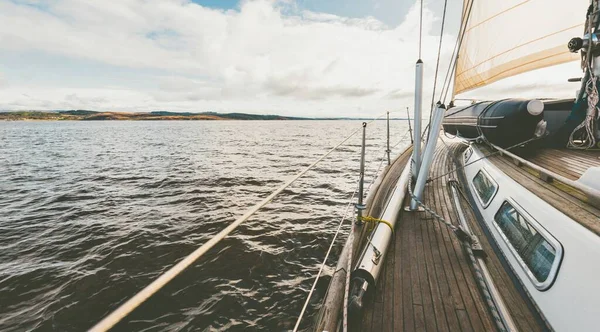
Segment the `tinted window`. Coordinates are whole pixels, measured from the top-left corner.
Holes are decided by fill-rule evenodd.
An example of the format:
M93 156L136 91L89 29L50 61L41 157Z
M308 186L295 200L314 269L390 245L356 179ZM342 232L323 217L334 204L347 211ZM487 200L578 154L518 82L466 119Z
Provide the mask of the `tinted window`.
M556 254L556 249L519 213L515 209L510 203L504 202L495 217L495 221L518 255L538 281L542 282L546 280L551 270Z
M485 173L480 170L473 179L473 184L476 191L483 205L487 206L490 201L493 197L497 189L496 183L491 180Z

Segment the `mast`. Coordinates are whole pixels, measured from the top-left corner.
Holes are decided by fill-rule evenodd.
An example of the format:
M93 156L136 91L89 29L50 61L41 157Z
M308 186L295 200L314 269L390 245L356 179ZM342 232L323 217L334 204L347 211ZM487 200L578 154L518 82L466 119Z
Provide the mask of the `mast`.
M412 175L413 179L416 180L418 176L420 167L421 157L421 139L422 105L423 74L423 62L421 58L422 45L422 30L423 8L423 0L421 0L420 5L419 34L418 57L415 67L415 84L414 107L414 112L413 151L411 159Z
M423 78L423 63L421 59L416 62L415 71L416 75L415 80L414 115L413 146L414 144L413 152L411 160L412 164L412 175L415 180L419 173L421 158L421 136L422 100Z

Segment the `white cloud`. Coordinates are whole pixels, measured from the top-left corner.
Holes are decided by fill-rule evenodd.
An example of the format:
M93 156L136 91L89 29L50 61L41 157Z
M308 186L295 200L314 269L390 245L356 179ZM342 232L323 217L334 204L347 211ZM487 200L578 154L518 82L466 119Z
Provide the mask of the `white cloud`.
M6 79L3 76L2 72L0 72L0 89L2 89L8 87L8 83Z
M153 88L120 81L100 81L92 88L83 88L66 84L58 78L49 85L34 81L15 83L0 91L0 109L33 108L72 108L134 110L166 109L200 111L238 111L316 116L347 116L377 114L387 109L401 109L411 106L418 38L418 8L414 5L398 27L389 27L372 17L358 19L298 10L293 2L260 0L243 2L238 12L209 9L183 0L128 0L102 1L52 0L32 6L0 1L0 52L38 52L40 57L48 54L61 57L66 62L74 59L106 64L115 71L125 68L133 68L146 76L153 71ZM438 39L439 20L426 8L424 22L423 59L426 65L425 87L428 92L432 85ZM446 34L441 77L453 46L454 37ZM425 97L424 106L430 103L431 95Z

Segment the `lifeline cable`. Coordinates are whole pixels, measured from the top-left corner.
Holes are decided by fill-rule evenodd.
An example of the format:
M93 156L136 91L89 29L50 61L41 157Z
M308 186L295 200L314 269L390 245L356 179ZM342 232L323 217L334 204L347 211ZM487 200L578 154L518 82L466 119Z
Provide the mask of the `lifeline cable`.
M347 205L337 229L331 242L327 252L318 272L301 311L298 318L293 331L295 332L298 330L299 326L309 302L312 295L315 289L320 276L323 270L336 239L346 218L349 209L356 194L358 190L358 184Z
M329 155L336 150L357 133L363 129L359 127L338 144L281 186L274 191L268 196L248 210L244 214L218 233L212 238L161 275L151 283L113 311L90 329L89 332L95 332L106 331L110 329L135 309L168 283L202 256L244 222L259 210L270 202L279 194L310 170ZM388 113L383 114L367 123L371 123Z
M348 212L348 209L359 187L356 188L344 213L341 221L331 242L328 250L313 283L306 300L293 330L294 332L298 329L302 319L313 293L319 278L321 274L337 237ZM381 161L368 186L366 192L368 192L375 181L383 163L385 160L385 152L381 159ZM348 280L346 283L346 291L345 296L346 302L344 302L344 329L347 329L347 296ZM353 236L355 223L352 223L351 230L347 241L353 241ZM349 278L351 267L351 260L350 258L346 272L346 278ZM403 141L408 133L408 130L404 135L392 148L394 148ZM350 246L349 254L352 258L352 246Z

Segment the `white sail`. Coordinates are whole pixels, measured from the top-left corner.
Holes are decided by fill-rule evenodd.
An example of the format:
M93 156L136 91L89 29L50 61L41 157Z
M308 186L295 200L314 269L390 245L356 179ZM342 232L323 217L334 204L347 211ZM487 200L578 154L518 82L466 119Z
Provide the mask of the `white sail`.
M508 77L536 69L580 59L579 54L570 53L566 45L572 37L581 37L584 30L586 12L589 5L589 0L466 0L463 11L463 19L471 1L474 1L462 45L458 57L454 83L454 95L458 94L493 82Z

